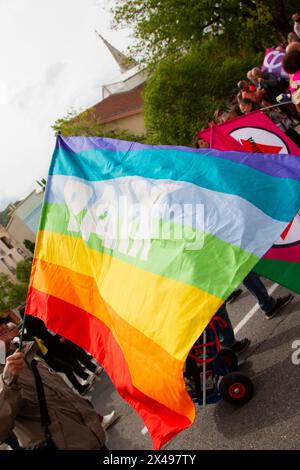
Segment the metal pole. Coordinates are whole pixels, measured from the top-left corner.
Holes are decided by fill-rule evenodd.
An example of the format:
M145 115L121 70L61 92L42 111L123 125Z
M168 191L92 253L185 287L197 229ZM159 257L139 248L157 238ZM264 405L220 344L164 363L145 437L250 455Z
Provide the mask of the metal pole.
M286 101L288 102L273 104L275 105L270 105L265 107L259 108L258 111L261 111L272 108L286 105L287 104L291 104L294 102L290 101Z
M204 342L203 351L203 376L202 380L203 392L203 410L207 409L206 408L206 330L204 330L203 335L203 344Z
M23 339L25 327L26 319L27 316L24 312L22 327L21 329L20 340L19 348L18 348L21 352L23 345Z

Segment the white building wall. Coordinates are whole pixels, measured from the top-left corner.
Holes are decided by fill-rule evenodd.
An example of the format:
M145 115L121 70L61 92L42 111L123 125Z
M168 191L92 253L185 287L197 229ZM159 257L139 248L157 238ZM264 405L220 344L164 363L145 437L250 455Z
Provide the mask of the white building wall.
M145 82L147 78L145 70L139 70L137 65L137 67L129 71L133 76L126 77L122 76L122 80L111 84L106 84L102 86L102 99L104 99L111 95L122 92L129 91L135 88L139 85Z
M32 253L28 250L10 235L10 234L4 227L0 226L0 272L1 272L9 276L12 281L15 281L16 277L15 278L17 264L21 261L27 258L32 256Z

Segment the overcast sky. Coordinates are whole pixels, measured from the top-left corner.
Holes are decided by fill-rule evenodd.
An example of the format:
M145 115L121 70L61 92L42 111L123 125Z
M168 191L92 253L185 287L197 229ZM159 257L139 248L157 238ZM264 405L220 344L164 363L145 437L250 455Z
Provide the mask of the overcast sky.
M123 52L132 41L129 31L119 31L111 30L111 15L110 10L113 0L0 0L0 125L1 133L0 210L4 209L8 203L24 197L36 187L35 180L47 175L55 140L51 126L57 118L65 116L71 109L82 110L101 100L101 84L119 80L121 76L118 67L104 45L96 35L94 29L98 30L106 39Z

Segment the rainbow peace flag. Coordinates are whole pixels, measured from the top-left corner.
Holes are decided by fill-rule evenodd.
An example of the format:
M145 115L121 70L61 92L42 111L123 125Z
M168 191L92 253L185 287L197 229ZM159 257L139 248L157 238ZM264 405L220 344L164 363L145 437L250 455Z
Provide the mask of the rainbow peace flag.
M50 328L86 349L103 365L122 397L130 403L143 419L152 437L154 448L158 449L179 432L192 424L195 417L195 408L186 390L183 378L183 368L188 352L216 311L278 237L300 208L300 159L292 156L199 150L183 147L154 146L103 138L59 137L51 163L38 235L26 308L26 313L40 317Z

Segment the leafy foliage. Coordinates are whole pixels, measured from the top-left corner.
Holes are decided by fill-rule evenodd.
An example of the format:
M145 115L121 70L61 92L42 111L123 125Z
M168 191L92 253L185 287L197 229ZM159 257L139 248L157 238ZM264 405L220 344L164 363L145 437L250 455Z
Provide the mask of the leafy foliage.
M208 120L212 119L216 109L226 107L227 99L239 80L244 77L248 69L257 65L257 58L252 54L241 56L228 54L227 50L221 49L219 40L212 40L205 43L197 49L177 60L171 56L160 63L147 83L144 96L144 113L148 137L148 141L154 144L174 144L190 145L195 131L206 125Z
M8 216L9 211L9 207L8 206L5 210L0 212L0 225L6 226L9 220L9 214Z
M55 132L55 136L59 133L66 136L97 136L102 135L102 125L91 112L87 110L79 114L74 110L72 110L64 117L57 119L52 127Z
M23 242L24 246L30 251L33 253L34 253L35 245L35 243L29 240L25 239Z
M113 9L115 27L129 26L134 28L134 35L138 40L132 52L139 53L149 62L176 53L180 55L208 37L217 36L222 36L225 41L235 47L245 47L246 44L259 49L266 45L270 46L274 40L283 39L291 29L290 15L299 9L299 3L295 0L225 0L219 3L212 0L117 0L116 5Z
M15 284L10 281L8 276L0 272L0 314L7 310L12 309L25 302L26 297L27 293L28 285L27 283L19 283Z
M104 130L102 125L93 110L89 110L79 113L73 110L64 117L57 120L52 127L56 135L60 133L65 136L74 136L97 137L105 137L114 138L122 140L141 142L145 141L145 135L136 135L124 130L109 130L111 131Z
M32 264L32 259L30 258L28 258L23 261L21 261L17 264L16 273L16 277L18 281L28 284L30 276Z

